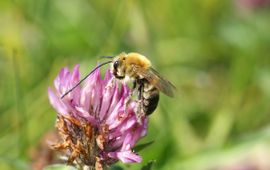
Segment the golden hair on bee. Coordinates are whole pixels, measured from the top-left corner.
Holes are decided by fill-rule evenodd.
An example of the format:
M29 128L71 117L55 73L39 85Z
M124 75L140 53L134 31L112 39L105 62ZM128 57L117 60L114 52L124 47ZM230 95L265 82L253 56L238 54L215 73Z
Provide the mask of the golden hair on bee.
M127 81L133 81L133 93L134 91L138 92L138 100L142 104L138 112L148 115L152 113L156 109L159 99L159 90L165 94L170 97L173 97L175 88L170 82L162 77L156 70L152 68L151 63L146 57L138 53L122 53L117 56L113 58L112 65L111 69L113 74L116 79Z
M137 74L137 73L134 69L134 67L146 70L150 68L151 66L151 62L144 56L138 53L136 53L132 52L132 53L125 54L127 53L122 53L115 57L113 60L111 69L115 77L119 79L124 79L124 81L129 81L129 79L142 78L143 78L141 75Z
M151 67L151 62L144 56L138 53L136 53L132 52L134 53L129 53L126 55L127 59L126 61L127 65L129 65L136 64L145 69L149 69L147 68Z

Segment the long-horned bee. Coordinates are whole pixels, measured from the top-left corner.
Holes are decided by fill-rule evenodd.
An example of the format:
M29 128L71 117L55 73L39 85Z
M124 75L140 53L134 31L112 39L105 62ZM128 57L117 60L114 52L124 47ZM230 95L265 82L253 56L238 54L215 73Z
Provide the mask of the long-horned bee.
M111 63L111 70L115 78L121 80L128 82L132 81L133 85L132 92L138 92L138 100L140 103L138 111L141 114L146 115L150 115L156 108L158 104L159 98L159 91L163 92L166 96L173 97L175 88L173 84L161 76L156 70L152 68L151 63L146 57L138 53L122 53L114 57L108 56L102 58L109 58L113 60L103 63L98 66L83 79L71 89L64 94L62 98L71 91L75 88L93 72L98 68L106 64Z
M159 90L168 96L173 97L175 88L170 82L162 77L157 71L152 68L151 63L146 57L140 54L136 53L121 53L121 54L113 58L112 67L112 72L116 79L122 79L125 81L133 81L133 90L138 91L138 99L142 106L142 110L144 114L148 115L152 113L156 109L159 99Z

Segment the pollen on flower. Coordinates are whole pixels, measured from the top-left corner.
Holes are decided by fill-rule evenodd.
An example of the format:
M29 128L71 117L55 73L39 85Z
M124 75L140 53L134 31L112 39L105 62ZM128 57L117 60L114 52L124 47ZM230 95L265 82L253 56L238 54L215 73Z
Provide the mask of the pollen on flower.
M59 143L54 144L52 147L57 150L64 150L67 157L67 163L77 166L81 168L86 166L101 170L105 167L117 162L119 160L125 163L141 162L141 157L132 151L138 140L145 136L147 131L148 117L142 117L139 124L135 113L136 103L130 99L129 89L127 85L118 84L108 69L103 80L98 69L93 74L89 76L84 85L76 88L62 99L60 98L67 90L72 88L80 79L79 66L77 65L71 73L66 67L62 69L54 82L55 89L48 88L49 99L51 104L57 112L56 127L62 139Z

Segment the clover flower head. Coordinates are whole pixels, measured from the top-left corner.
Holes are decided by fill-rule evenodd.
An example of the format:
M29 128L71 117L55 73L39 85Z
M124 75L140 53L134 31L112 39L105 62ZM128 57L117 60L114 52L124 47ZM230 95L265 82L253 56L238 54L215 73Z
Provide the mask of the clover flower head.
M83 86L79 86L61 99L62 95L78 83L80 79L79 65L76 65L71 73L68 68L63 68L54 81L55 90L49 87L48 92L50 103L57 112L57 117L56 126L63 141L53 145L54 149L60 150L64 150L68 159L68 163L81 167L85 166L94 167L100 169L115 163L119 160L125 163L130 163L141 162L142 158L137 154L131 150L139 140L146 135L147 131L148 117L143 116L139 124L135 111L137 103L131 100L129 95L130 91L128 86L118 83L114 78L108 69L103 80L99 68L87 78Z

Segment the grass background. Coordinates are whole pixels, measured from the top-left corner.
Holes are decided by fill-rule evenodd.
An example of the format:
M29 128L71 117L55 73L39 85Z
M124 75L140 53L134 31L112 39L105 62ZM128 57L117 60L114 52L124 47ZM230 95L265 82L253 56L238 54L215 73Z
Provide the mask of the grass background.
M152 159L157 160L154 169L171 170L169 169L194 170L232 169L236 166L256 166L260 169L270 169L270 129L269 125L270 109L269 103L270 99L270 13L268 3L255 5L258 0L159 0L137 1L113 0L109 1L73 0L5 0L0 2L0 130L0 169L30 169L29 150L37 145L44 133L53 128L56 114L48 102L47 87L53 85L53 80L63 66L73 67L77 63L81 64L81 71L85 75L94 67L98 56L115 55L123 51L128 52L135 51L146 55L152 62L155 68L165 77L173 82L177 88L176 97L172 99L162 95L158 109L150 117L150 125L148 135L143 141L153 140L156 142L140 153L144 159L144 163ZM136 169L141 165L130 165L128 169Z

